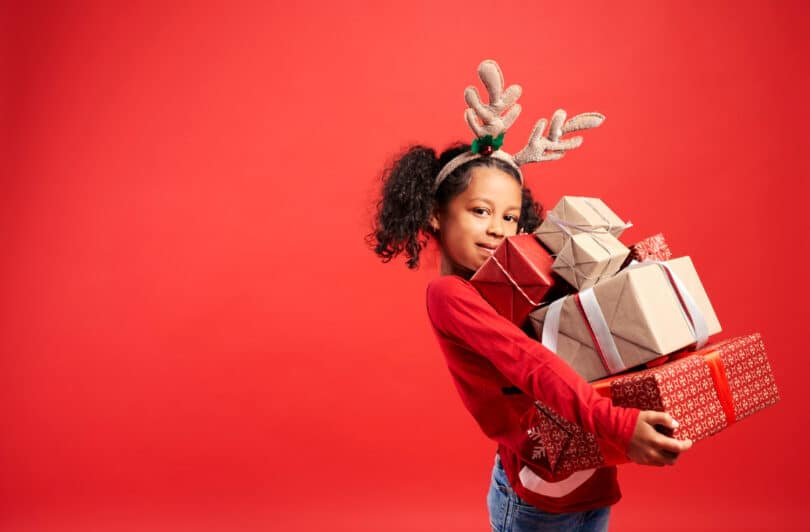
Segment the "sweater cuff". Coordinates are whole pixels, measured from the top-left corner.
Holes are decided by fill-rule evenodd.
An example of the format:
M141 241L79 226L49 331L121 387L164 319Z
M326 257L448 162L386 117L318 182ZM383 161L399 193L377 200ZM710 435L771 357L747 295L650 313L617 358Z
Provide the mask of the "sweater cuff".
M606 466L613 466L626 463L630 461L627 452L634 433L640 410L635 408L614 407L613 408L619 410L615 425L613 425L615 432L612 437L599 437L599 443L603 458Z
M627 458L627 454L641 410L637 408L622 408L626 411L625 413L619 437L619 442L621 451L624 457Z

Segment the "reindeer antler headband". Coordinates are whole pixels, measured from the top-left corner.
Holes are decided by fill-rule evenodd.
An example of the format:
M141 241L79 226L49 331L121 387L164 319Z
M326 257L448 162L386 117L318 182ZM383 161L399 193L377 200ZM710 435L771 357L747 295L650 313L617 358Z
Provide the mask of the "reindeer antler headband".
M566 112L560 108L552 116L548 137L542 136L547 124L546 118L538 120L530 136L528 145L513 156L501 149L505 133L519 115L522 107L516 103L522 92L520 85L512 85L503 91L504 79L498 64L492 60L485 60L478 66L478 73L489 95L489 105L483 105L477 90L471 86L466 87L464 95L468 106L465 112L465 118L476 137L471 146L471 151L460 154L447 163L440 171L434 183L434 192L446 177L460 166L475 159L486 157L493 157L503 160L515 168L523 185L523 177L519 167L528 163L555 160L563 157L565 151L579 147L583 140L581 136L561 140L560 136L579 130L597 127L606 119L602 114L594 112L579 114L566 121Z

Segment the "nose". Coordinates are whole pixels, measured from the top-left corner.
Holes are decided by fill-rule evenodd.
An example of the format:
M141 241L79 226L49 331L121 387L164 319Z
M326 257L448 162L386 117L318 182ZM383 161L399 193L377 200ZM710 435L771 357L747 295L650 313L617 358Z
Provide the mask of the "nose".
M490 223L487 230L487 234L500 238L504 236L503 220L500 218L493 215L490 219Z

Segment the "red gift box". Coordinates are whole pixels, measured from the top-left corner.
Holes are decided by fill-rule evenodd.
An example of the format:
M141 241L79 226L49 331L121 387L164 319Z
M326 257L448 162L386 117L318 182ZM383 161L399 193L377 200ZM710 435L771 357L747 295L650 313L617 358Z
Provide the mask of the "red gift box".
M631 251L630 255L631 260L635 260L640 262L645 260L666 261L672 259L672 254L666 241L662 233L660 233L644 239L629 247Z
M672 361L660 366L629 374L615 376L592 384L597 392L612 399L614 405L669 412L680 424L672 433L674 438L698 440L705 438L754 413L778 402L779 394L761 337L757 332L750 335L727 340L693 353L685 353L671 357Z
M736 422L779 401L779 394L761 337L756 333L721 342L696 352L687 352L671 356L667 363L650 369L613 376L593 383L595 390L603 396L611 398L614 405L669 412L680 424L671 434L675 438L697 441L709 437ZM593 435L586 433L578 426L565 420L541 403L536 402L528 424L527 432L534 447L525 451L556 477L564 477L574 472L609 463L618 464L629 461L626 456L620 456L607 447L602 449L611 455L602 455Z
M554 283L552 276L552 267L553 259L537 240L534 235L524 234L506 238L469 280L488 302L502 315L519 325L523 323L531 310L538 305Z
M606 448L607 455L603 454L595 436L582 430L579 426L567 420L540 401L535 401L534 408L522 422L529 438L526 445L531 447L523 450L523 456L531 456L534 467L541 471L545 480L555 482L568 477L575 472L600 467L608 464L607 459L612 464L626 462L626 457L616 454L610 449Z

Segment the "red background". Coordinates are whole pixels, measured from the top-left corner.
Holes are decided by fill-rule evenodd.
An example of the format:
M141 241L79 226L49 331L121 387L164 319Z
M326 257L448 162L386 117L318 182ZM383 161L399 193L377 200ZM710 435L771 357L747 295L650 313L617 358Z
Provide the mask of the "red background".
M782 395L781 403L692 448L673 468L622 467L623 500L613 509L612 530L798 529L807 496L806 372L810 369L802 338L806 320L808 149L807 11L803 2L467 2L452 4L413 1L397 4L280 2L167 5L163 2L5 4L0 17L4 37L0 222L3 249L0 348L0 529L12 531L111 530L488 530L485 496L496 446L484 437L458 398L424 312L424 286L437 272L435 252L415 274L398 262L383 266L365 246L381 168L407 144L418 142L441 148L453 140L469 140L462 94L483 58L499 60L508 82L524 85L523 114L505 140L508 152L522 148L535 120L563 106L571 114L598 109L608 120L564 160L527 169L527 183L549 209L562 194L597 195L633 224L626 243L663 230L677 255L691 254L724 327L723 336L762 332Z

